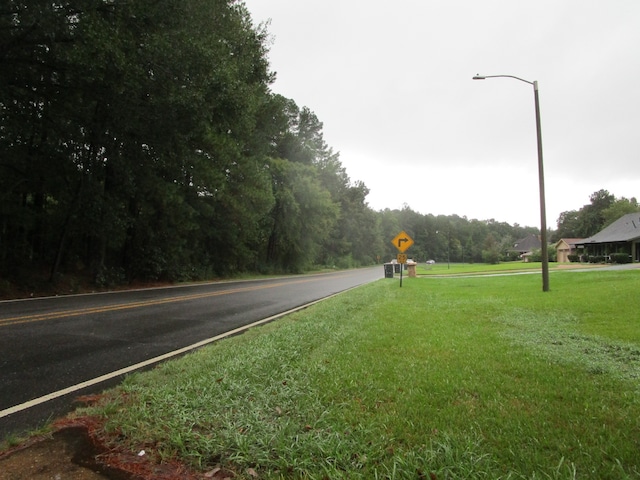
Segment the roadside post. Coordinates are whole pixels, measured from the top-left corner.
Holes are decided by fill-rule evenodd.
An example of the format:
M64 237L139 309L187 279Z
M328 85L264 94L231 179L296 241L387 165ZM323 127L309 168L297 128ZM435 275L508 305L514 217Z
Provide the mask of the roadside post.
M407 261L407 256L404 252L413 245L414 241L405 231L401 231L391 242L396 248L400 252L397 256L397 262L401 265L400 272L400 287L402 287L403 273L403 266Z

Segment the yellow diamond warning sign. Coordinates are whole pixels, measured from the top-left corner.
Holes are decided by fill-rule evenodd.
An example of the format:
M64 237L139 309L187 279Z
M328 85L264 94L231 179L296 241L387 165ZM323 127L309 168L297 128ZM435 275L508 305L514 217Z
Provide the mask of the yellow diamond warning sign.
M409 247L413 245L414 241L406 232L402 231L392 240L393 245L400 251L398 252L404 253Z

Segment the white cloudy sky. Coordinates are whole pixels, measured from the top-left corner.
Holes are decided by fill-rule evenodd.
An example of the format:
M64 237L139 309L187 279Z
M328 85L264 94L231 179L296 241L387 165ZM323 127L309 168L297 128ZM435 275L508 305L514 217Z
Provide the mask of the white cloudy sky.
M532 85L503 77L473 82L472 76L508 74L539 82L546 189L548 227L554 228L560 212L582 208L593 192L604 188L617 197L640 197L640 0L407 0L396 2L373 0L244 0L255 23L271 20L268 30L272 36L269 58L277 79L271 89L314 111L322 123L326 143L340 153L340 158L352 181L361 180L372 190L366 200L373 209L400 208L405 204L424 214L450 214L539 227L540 223L534 98Z

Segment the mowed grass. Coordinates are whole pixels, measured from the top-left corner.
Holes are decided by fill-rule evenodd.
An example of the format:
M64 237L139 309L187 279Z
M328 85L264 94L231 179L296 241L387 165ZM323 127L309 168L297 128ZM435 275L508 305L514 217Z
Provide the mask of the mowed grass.
M541 292L539 275L462 278L405 278L401 289L398 280L385 279L343 294L291 316L162 365L149 372L132 375L101 404L87 411L107 418L106 429L116 441L164 460L176 458L205 473L220 465L237 473L237 478L488 479L640 479L640 270L615 272L553 272L550 292Z
M519 271L523 271L541 270L541 262L533 262L513 261L494 264L462 263L445 263L427 264L422 262L417 265L416 270L419 275L446 275L469 274L482 274L511 273ZM565 267L578 268L587 266L594 267L599 266L594 264L580 264L576 263L566 264L551 262L549 264L549 270Z

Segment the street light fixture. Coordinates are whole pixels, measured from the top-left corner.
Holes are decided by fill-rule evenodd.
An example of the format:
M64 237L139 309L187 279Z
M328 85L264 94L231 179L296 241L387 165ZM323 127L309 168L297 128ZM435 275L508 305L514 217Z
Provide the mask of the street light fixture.
M549 277L548 254L545 197L544 180L543 157L541 128L540 111L539 103L538 82L536 81L531 82L515 76L509 75L493 75L487 76L475 75L472 80L484 80L488 78L512 78L524 82L533 86L534 92L537 138L538 164L539 181L540 203L541 231L542 267L542 288L543 292L549 291Z

